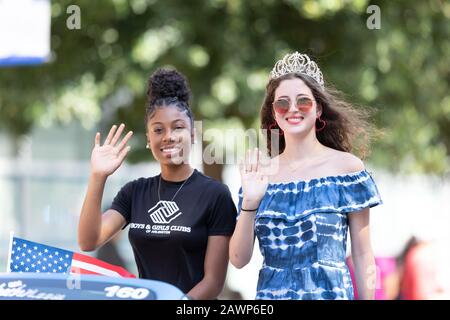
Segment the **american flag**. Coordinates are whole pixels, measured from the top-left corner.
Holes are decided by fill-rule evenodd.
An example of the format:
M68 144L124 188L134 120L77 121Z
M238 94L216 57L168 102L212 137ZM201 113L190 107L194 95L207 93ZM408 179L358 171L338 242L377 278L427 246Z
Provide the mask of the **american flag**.
M102 275L112 277L119 277L136 278L133 274L121 267L109 264L90 256L38 243L15 237L11 238L10 251L8 268L10 272L27 272L44 273L89 274Z

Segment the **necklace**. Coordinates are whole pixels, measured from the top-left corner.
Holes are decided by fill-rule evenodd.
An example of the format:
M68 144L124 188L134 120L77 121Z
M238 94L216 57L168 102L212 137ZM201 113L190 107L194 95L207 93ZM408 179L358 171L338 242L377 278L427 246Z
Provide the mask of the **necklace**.
M193 174L195 171L194 169L191 174L189 176L182 184L178 190L176 192L170 201L173 201L176 196L181 189L182 189L185 184ZM160 193L161 179L161 175L159 176L158 193L158 198L160 202L161 200Z

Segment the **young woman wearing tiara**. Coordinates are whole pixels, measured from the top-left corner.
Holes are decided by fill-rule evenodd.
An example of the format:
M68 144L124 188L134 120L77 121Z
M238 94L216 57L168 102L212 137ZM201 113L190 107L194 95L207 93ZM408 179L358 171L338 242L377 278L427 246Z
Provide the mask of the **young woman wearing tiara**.
M123 162L130 148L127 144L132 135L131 130L121 139L125 125L113 126L103 144L100 143L100 133L97 133L91 159L91 172L87 193L81 213L78 231L78 241L82 250L90 251L100 247L126 226L130 225L129 236L140 278L163 281L173 284L194 299L215 299L222 290L227 272L229 239L235 227L236 209L227 186L212 179L192 168L188 162L191 146L194 140L194 124L193 117L189 104L190 91L184 76L174 70L159 69L150 77L145 121L147 134L147 146L161 166L161 174L153 177L137 179L126 184L119 192L113 201L111 208L102 214L100 210L104 188L108 176L117 170Z
M239 192L238 219L235 231L230 242L230 262L239 269L251 260L255 235L257 236L264 261L259 274L256 299L354 299L353 284L345 262L347 233L350 229L352 256L355 266L356 285L361 299L373 299L376 273L369 231L369 208L380 204L381 200L375 183L360 159L350 153L353 149L355 138L366 138L370 127L364 114L339 98L336 90L325 87L320 69L308 56L297 52L285 56L272 70L261 112L261 127L268 130L267 148L270 156L270 171L261 164L262 153L256 149L248 152L240 169L242 186ZM272 142L272 134L278 143L278 151ZM365 141L360 144L366 146Z

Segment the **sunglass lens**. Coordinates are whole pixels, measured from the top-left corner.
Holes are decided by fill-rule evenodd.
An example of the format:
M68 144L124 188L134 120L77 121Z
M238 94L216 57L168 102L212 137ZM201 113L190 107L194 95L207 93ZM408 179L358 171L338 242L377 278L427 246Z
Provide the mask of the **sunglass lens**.
M276 112L281 113L286 113L289 109L289 101L287 100L281 99L276 101L275 101L273 105Z
M300 97L297 101L297 109L300 111L304 112L308 112L312 107L313 103L311 99L306 97Z

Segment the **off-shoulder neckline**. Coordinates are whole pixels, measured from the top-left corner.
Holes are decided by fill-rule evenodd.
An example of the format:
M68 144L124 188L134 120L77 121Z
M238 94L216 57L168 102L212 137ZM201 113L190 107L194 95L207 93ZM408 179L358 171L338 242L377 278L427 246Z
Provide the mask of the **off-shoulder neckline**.
M324 180L340 178L345 177L349 177L358 176L366 172L369 176L370 175L367 171L367 169L363 169L358 171L348 173L333 175L324 176L315 178L307 179L309 180L297 179L292 181L284 182L273 182L268 184L268 186L279 186L293 184L297 185L300 184L309 184L317 181Z

